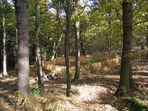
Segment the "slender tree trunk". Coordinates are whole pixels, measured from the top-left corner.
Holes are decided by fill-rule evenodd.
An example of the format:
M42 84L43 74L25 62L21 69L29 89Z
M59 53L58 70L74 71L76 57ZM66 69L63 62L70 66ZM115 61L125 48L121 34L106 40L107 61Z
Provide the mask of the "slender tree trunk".
M5 16L4 11L5 5L4 0L1 0L0 3L1 1L2 15L2 23L3 37L3 71L2 75L3 77L8 76L7 71L7 60L6 47L6 31L5 20Z
M121 65L120 80L119 86L115 94L117 96L123 96L127 95L130 88L130 80L129 82L130 78L131 69L130 56L131 52L132 40L132 3L125 0L124 0L122 5L123 7L123 43L122 56Z
M53 50L53 54L51 60L53 61L56 57L58 48L62 39L62 35L56 39L59 39L54 42Z
M58 2L56 6L57 13L56 22L57 20L57 25L56 29L57 27L56 34L56 39L53 46L53 54L51 59L53 62L54 58L56 58L57 54L58 48L62 39L62 35L58 32L60 32L60 20L59 15L60 13L59 12L60 8L59 10L60 4L60 2Z
M52 52L53 53L52 56L51 60L53 61L56 57L56 45L57 41L58 40L54 41Z
M80 21L77 21L75 24L75 46L76 50L75 48L76 52L75 59L76 57L75 64L75 72L74 81L78 81L79 80L80 68Z
M20 94L20 98L22 98L22 101L20 103L24 101L25 98L29 98L30 94L29 87L29 56L28 43L29 39L28 28L28 0L15 0L16 16L17 22L18 38L18 89ZM24 104L19 104L22 105Z
M109 31L108 44L109 52L113 51L112 50L111 37L112 39L111 35L112 36L111 24L110 15L111 17L110 13L111 12L108 13L109 19L108 23L109 27Z
M37 68L38 80L38 86L40 87L44 87L44 83L42 77L42 64L41 55L40 40L39 36L40 30L40 11L39 13L40 9L40 4L39 3L40 1L39 0L35 0L35 27L36 41L36 45L37 51L36 49L37 53L36 51L37 61L36 60L37 64Z
M84 47L82 37L80 36L80 48L81 48L81 53L84 56L86 55ZM81 32L80 32L81 33ZM81 34L80 35L81 35Z
M67 97L70 96L71 82L71 77L69 69L69 42L71 27L71 22L70 18L71 20L70 7L70 0L67 0L66 3L66 11L65 9L66 13L66 26L65 41L65 56L66 68L67 82L67 88L66 93Z
M59 33L59 25L58 23L56 28L58 29L54 32L56 32L55 40L53 45L53 49L52 53L53 53L51 60L53 61L54 60L56 56L56 52L58 47L57 45L59 41L60 38ZM57 14L56 12L57 15L56 19L57 23L59 20L59 3L57 3L56 8Z

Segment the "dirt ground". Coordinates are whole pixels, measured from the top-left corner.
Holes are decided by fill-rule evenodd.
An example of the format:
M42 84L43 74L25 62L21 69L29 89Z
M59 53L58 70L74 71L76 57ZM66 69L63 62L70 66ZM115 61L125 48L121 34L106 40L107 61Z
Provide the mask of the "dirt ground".
M119 80L119 68L120 70L119 66L118 68L106 71L101 71L96 74L88 74L80 75L81 77L79 82L73 83L72 82L71 94L70 98L65 96L66 90L66 81L65 77L55 80L50 80L45 82L45 90L42 94L37 94L40 92L36 89L37 83L33 77L30 78L31 87L32 87L31 93L30 106L28 107L28 111L128 111L128 110L123 101L123 98L118 98L114 96L114 94L118 86ZM148 106L148 61L139 61L134 63L133 68L134 79L136 84L130 95L136 97L142 101L144 101ZM8 72L10 73L10 77L6 78L0 79L0 111L15 111L15 98L17 95L17 81L13 71Z

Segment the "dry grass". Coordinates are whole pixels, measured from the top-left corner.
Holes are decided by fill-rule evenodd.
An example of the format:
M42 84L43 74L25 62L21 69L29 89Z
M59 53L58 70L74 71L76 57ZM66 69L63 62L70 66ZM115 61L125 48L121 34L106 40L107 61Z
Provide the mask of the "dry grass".
M66 92L66 80L63 74L62 78L55 80L50 80L46 82L45 83L45 89L43 93L37 94L37 89L33 88L35 92L31 91L30 106L28 106L28 111L121 111L127 108L124 106L123 99L121 98L115 98L114 94L118 86L119 78L119 66L117 69L113 69L109 68L108 70L98 71L97 73L91 74L93 73L81 74L80 77L81 77L79 82L75 83L72 84L71 96L70 97L66 97L65 90ZM11 76L13 77L9 78L0 79L0 111L15 111L15 99L16 95L17 87L16 77ZM135 81L138 85L134 89L132 94L131 95L136 97L146 102L147 102L146 97L147 99L148 91L148 84L147 82L148 78L148 74L147 69L148 65L147 62L140 62L136 63L133 64L135 64L133 69L134 71L134 77ZM31 86L37 87L37 83L38 82L34 81L34 76L30 78L31 82ZM32 75L35 75L35 70L33 66L31 68Z
M101 55L95 54L97 55L93 55L81 56L80 58L80 62L81 66L80 73L82 74L93 73L97 73L101 70L109 70L119 65L119 59L121 59L117 56L113 55ZM55 58L53 62L53 63L49 61L44 61L42 62L43 68L45 72L46 73L47 73L51 72L56 73L60 75L64 75L65 73L66 68L65 65L65 58L63 57L59 57L61 58ZM75 72L75 57L71 57L69 58L70 62L70 72L73 76Z

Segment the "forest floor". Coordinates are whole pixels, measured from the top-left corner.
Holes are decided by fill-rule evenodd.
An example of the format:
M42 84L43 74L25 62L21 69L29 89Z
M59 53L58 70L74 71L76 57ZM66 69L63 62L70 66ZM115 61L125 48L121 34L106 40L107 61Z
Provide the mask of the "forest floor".
M31 84L31 93L30 106L29 106L27 111L148 111L148 107L145 105L148 105L148 61L139 61L134 63L133 68L134 78L135 82L135 86L128 97L124 98L119 97L119 98L115 97L114 95L119 83L119 66L118 68L106 71L101 71L96 74L90 74L80 75L80 81L72 84L71 96L70 97L66 97L66 81L65 77L60 78L56 80L50 80L45 82L45 87L44 92L39 92L42 91L37 89L37 82L36 80L35 82L33 77L30 78ZM15 111L15 99L17 95L17 84L16 77L12 75L14 75L14 71L10 71L9 73L10 77L0 79L0 111ZM31 72L33 72L33 69L31 69Z

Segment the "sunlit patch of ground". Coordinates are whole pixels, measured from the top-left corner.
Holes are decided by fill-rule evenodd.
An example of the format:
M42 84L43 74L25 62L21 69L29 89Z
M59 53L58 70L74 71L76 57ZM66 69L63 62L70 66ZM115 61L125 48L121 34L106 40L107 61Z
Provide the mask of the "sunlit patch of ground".
M66 97L66 81L65 77L55 80L50 80L46 82L45 83L45 92L39 95L37 92L34 92L34 95L31 96L31 100L30 104L28 111L120 111L125 108L125 107L121 98L117 99L114 95L115 92L118 86L119 80L119 74L117 70L120 70L118 69L114 70L102 71L95 74L89 74L81 75L80 81L72 84L71 95L70 97ZM11 78L8 78L0 79L0 111L14 111L15 100L17 88L17 84L16 79L15 77ZM134 91L134 95L139 98L146 101L147 103L146 97L148 90L148 74L147 70L148 68L148 64L141 65L141 63L137 63L133 68L134 79L137 84L138 82L138 84ZM34 77L30 77L30 80L31 86L37 86L37 82ZM32 71L33 75L35 75L35 71ZM32 68L34 68L33 65Z

